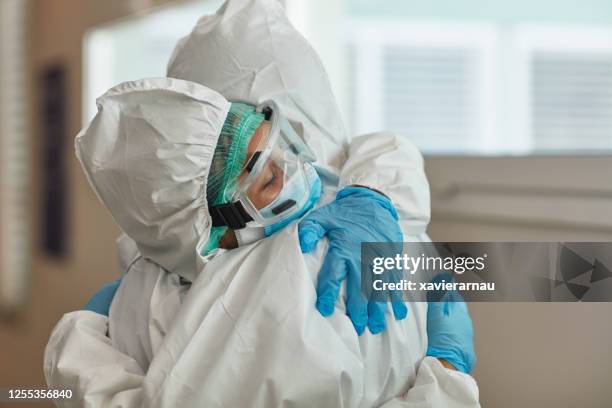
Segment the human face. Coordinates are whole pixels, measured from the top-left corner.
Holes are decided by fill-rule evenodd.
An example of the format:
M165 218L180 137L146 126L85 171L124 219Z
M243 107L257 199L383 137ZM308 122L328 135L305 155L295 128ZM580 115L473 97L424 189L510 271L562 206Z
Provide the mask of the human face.
M283 187L283 171L271 160L262 170L262 176L257 178L246 193L248 197L258 210L263 208L272 202L280 193ZM247 150L247 157L246 164L258 149L261 142L267 136L271 129L271 123L265 120L257 129L250 141ZM228 229L220 241L219 246L225 249L231 249L239 247L234 230ZM239 180L246 178L249 173L244 169L239 176Z
M283 188L284 178L284 171L274 161L270 160L265 165L261 171L260 175L254 180L247 191L247 195L249 199L257 209L264 208L273 201L280 193ZM257 129L248 145L246 162L248 163L260 146L261 141L267 136L271 128L270 122L264 121ZM245 169L239 176L239 180L245 178L248 174Z
M238 188L245 188L239 191L240 200L260 226L271 224L288 217L308 201L310 187L303 160L312 161L312 153L293 131L290 124L281 122L279 128L278 140L271 141L270 134L273 122L264 121L256 130L247 147L247 165L257 153L262 155L262 160L255 160L252 174L245 168L238 177ZM228 249L237 247L237 240L233 231L230 228L220 241L220 247Z

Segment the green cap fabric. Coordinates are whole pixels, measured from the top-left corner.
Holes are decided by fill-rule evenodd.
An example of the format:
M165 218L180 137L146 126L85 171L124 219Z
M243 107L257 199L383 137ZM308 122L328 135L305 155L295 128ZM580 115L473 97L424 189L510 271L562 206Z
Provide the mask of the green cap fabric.
M254 106L242 103L232 103L224 123L214 152L207 184L206 192L208 205L212 206L227 203L235 192L238 178L246 162L247 152L249 143L255 132L265 119L264 115L256 111ZM211 251L218 247L219 241L226 231L228 227L213 227L208 241L203 250L203 255L207 255Z

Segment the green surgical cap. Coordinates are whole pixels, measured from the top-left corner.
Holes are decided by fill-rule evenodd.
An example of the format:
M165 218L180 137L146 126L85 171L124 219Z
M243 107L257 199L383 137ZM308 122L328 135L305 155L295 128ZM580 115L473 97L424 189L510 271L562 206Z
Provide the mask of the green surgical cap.
M229 111L222 128L214 153L208 178L206 193L208 206L212 206L227 203L236 191L237 180L245 164L249 142L257 129L265 119L263 114L256 112L254 106L242 103L231 103ZM207 255L211 251L218 247L221 237L225 234L227 227L215 227L211 229L210 237L203 250L203 255Z

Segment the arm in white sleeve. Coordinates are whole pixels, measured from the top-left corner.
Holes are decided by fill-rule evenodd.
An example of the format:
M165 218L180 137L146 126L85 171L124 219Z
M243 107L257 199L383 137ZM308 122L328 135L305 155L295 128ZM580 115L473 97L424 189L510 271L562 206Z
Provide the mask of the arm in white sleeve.
M434 357L425 357L419 367L414 385L409 390L405 396L391 400L384 404L381 408L475 408L480 407L478 386L472 376L446 368Z
M395 206L398 212L401 226L403 231L409 231L409 235L417 235L425 231L430 218L430 198L429 185L424 170L424 165L422 156L416 147L405 138L400 137L390 132L380 132L353 137L348 152L348 158L341 170L339 189L349 185L360 185L377 190L388 196Z
M147 406L143 389L144 373L135 360L113 348L107 334L108 319L104 316L88 311L76 311L65 315L55 327L45 350L44 361L44 373L49 389L72 389L73 395L71 400L57 400L56 404L61 407L134 407Z

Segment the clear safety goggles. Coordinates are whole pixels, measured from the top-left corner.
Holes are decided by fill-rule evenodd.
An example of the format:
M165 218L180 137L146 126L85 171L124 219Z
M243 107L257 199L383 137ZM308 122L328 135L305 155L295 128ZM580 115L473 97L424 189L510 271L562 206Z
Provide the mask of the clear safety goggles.
M274 103L267 103L257 109L265 115L270 130L260 140L237 181L237 188L230 202L209 208L214 226L227 226L233 229L242 229L248 224L254 226L267 226L284 220L303 207L309 197L312 178L308 170L314 171L309 164L315 160L314 154L296 132L287 119L282 116Z

